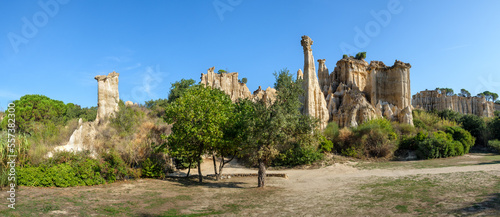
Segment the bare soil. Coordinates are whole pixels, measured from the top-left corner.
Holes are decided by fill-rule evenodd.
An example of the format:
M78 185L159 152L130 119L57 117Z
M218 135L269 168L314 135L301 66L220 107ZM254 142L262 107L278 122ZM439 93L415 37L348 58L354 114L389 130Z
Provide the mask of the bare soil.
M46 188L22 187L18 188L16 210L9 210L6 203L0 207L0 216L198 216L370 216L412 216L416 215L447 216L500 216L500 155L470 154L462 157L427 161L395 162L338 161L315 169L290 169L270 170L269 173L287 173L288 179L272 177L267 178L267 188L257 189L257 177L235 177L218 181L206 177L204 184L197 183L195 178L169 178L165 180L143 179L125 181L97 186L64 188ZM256 173L258 170L246 168L234 161L223 173ZM213 174L213 162L207 159L202 166L203 175ZM2 189L0 197L7 198L6 190ZM179 171L178 175L182 176L187 171ZM190 172L196 175L197 169Z

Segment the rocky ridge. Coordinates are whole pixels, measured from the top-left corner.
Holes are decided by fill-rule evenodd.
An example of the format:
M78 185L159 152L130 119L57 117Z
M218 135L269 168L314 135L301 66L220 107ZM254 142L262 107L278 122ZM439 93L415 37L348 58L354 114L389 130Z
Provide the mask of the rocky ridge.
M488 101L483 97L464 97L455 95L449 96L440 93L436 90L425 90L413 95L412 99L412 103L415 108L419 108L424 110L429 111L435 110L440 111L448 109L462 114L472 114L484 117L493 117L496 105L492 102Z

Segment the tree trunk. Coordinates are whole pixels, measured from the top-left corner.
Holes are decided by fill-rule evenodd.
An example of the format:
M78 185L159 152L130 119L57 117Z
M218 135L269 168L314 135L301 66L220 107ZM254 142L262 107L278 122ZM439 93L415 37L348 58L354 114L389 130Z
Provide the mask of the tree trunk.
M265 186L266 171L266 167L264 162L263 160L259 160L259 164L258 177L258 187L260 188L264 188Z
M192 166L192 161L190 161L188 169L188 174L187 172L186 178L188 178L190 174L191 164Z
M212 158L213 156L214 171L216 178L217 181L220 180L220 177L218 173L217 174L217 169L216 158L215 154L213 154ZM219 172L220 174L220 171Z
M201 165L201 160L198 160L198 168L199 182L202 183L203 177L202 178Z

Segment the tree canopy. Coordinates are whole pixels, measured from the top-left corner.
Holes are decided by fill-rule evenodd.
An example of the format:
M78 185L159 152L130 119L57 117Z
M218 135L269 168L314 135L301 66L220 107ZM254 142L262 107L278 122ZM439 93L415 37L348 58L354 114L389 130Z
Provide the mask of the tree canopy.
M195 84L195 81L192 79L181 79L181 81L179 81L172 83L168 97L168 101L166 102L170 103L174 102L177 99L182 96L187 89Z
M202 176L200 166L202 154L206 154L220 143L223 142L223 130L229 120L230 114L233 110L233 105L231 100L228 95L218 89L214 89L200 85L196 85L189 88L173 103L167 106L165 119L169 124L173 124L172 133L167 137L169 151L174 156L182 156L191 163L198 163L199 182L202 182Z

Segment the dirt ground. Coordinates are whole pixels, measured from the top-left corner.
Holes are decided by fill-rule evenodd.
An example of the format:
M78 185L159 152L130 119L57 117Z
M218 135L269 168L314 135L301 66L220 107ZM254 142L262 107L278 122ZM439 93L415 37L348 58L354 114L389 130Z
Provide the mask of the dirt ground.
M412 216L416 215L433 216L500 216L500 156L488 154L470 154L461 157L423 161L397 162L373 162L342 160L335 160L328 164L312 169L292 169L270 170L269 173L286 173L289 178L268 177L266 189L257 189L257 177L234 177L217 181L207 177L204 184L197 183L195 178L168 178L164 180L145 179L131 180L91 187L45 188L21 187L18 191L16 210L7 209L7 203L0 208L0 216ZM223 173L256 173L256 169L248 169L234 162ZM213 164L207 160L202 166L203 175L213 174ZM5 199L8 195L3 188L0 196ZM178 175L183 175L186 171L180 171ZM341 158L334 155L334 159ZM196 174L197 170L190 171Z

